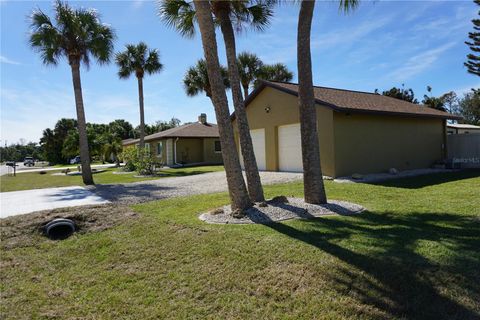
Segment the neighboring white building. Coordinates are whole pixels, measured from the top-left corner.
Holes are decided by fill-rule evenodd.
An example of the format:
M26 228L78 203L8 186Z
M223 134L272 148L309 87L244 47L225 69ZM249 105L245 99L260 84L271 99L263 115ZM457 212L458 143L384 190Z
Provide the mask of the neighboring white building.
M480 126L473 125L467 124L447 124L447 134L463 134L480 133Z

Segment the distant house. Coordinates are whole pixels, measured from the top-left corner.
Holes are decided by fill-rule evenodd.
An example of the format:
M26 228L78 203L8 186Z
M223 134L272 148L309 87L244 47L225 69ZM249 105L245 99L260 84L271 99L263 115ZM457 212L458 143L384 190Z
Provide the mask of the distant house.
M447 124L447 134L463 134L476 133L480 133L480 126L473 125L467 124Z
M444 159L446 155L446 119L462 119L448 113L385 96L371 93L315 86L314 91L317 108L317 118L322 170L324 174L332 177L345 176L355 173L369 173L384 172L392 168L401 170L430 167L435 161ZM301 172L303 170L300 132L297 84L263 81L261 85L248 96L245 103L256 158L260 170ZM232 118L235 126L235 114Z
M145 148L149 150L158 157L160 161L169 166L191 164L222 164L222 158L218 129L216 124L208 123L206 114L201 114L198 118L198 122L191 123L182 125L178 127L159 132L145 137ZM139 139L129 139L122 141L123 147L135 146L139 144Z

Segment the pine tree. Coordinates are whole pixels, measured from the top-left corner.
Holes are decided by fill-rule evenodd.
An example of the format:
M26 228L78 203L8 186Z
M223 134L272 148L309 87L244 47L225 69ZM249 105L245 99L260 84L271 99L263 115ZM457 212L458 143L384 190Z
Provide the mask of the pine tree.
M480 76L480 19L472 19L473 27L474 30L471 32L469 32L469 37L471 41L466 41L465 44L467 44L472 52L467 55L467 60L464 64L467 68L468 72L475 75ZM480 0L474 0L475 3L480 6ZM478 14L480 17L480 10Z

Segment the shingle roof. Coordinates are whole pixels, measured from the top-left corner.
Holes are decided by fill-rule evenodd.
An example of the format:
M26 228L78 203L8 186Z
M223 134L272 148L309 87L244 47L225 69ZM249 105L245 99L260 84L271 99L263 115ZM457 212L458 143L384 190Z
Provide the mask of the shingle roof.
M203 124L199 122L194 122L192 123L186 124L173 128L146 136L145 137L146 142L159 139L166 138L219 138L218 128L216 124L209 123ZM122 145L128 145L138 143L140 139L130 139L122 141Z
M314 93L317 104L324 105L337 111L346 112L369 113L393 115L401 115L421 117L432 117L450 119L462 119L461 117L445 112L427 107L423 105L414 104L406 101L372 93L332 88L315 86ZM298 96L298 84L281 82L262 81L262 84L246 99L245 104L247 106L263 88L267 86L294 95Z

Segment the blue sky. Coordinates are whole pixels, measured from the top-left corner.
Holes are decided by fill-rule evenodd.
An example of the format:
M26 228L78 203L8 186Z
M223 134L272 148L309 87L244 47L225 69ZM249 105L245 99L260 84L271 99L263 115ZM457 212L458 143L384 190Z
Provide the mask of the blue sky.
M317 1L312 32L312 51L314 83L318 85L365 91L384 90L403 83L421 98L430 84L433 88L433 94L438 95L452 90L461 93L480 86L479 78L468 74L463 66L468 49L464 43L472 26L470 21L476 14L477 9L472 1L388 1L362 2L358 10L347 15L339 13L336 1ZM56 67L43 66L38 55L28 47L28 16L36 6L51 14L51 1L1 1L0 3L1 21L0 78L1 82L1 144L16 142L22 138L28 141L38 141L44 128L52 127L60 117L75 117L75 111L70 69L64 60ZM149 46L159 49L164 69L162 73L146 78L144 82L146 123L153 123L157 120L167 120L174 116L183 122L194 121L199 113L205 112L214 123L214 111L209 99L203 96L192 98L185 95L182 85L182 79L186 69L203 55L199 35L192 39L184 39L162 23L156 14L155 1L72 1L71 5L97 8L102 16L102 21L111 24L117 34L115 51L122 50L125 44L145 41ZM115 119L126 119L136 126L139 122L136 78L118 80L115 65L101 66L92 63L90 70L82 69L82 82L87 122L107 123ZM296 73L296 27L298 15L298 5L284 4L277 8L271 25L263 34L247 30L237 37L237 51L247 50L258 54L266 63L283 62ZM222 43L219 37L220 59L225 61Z

